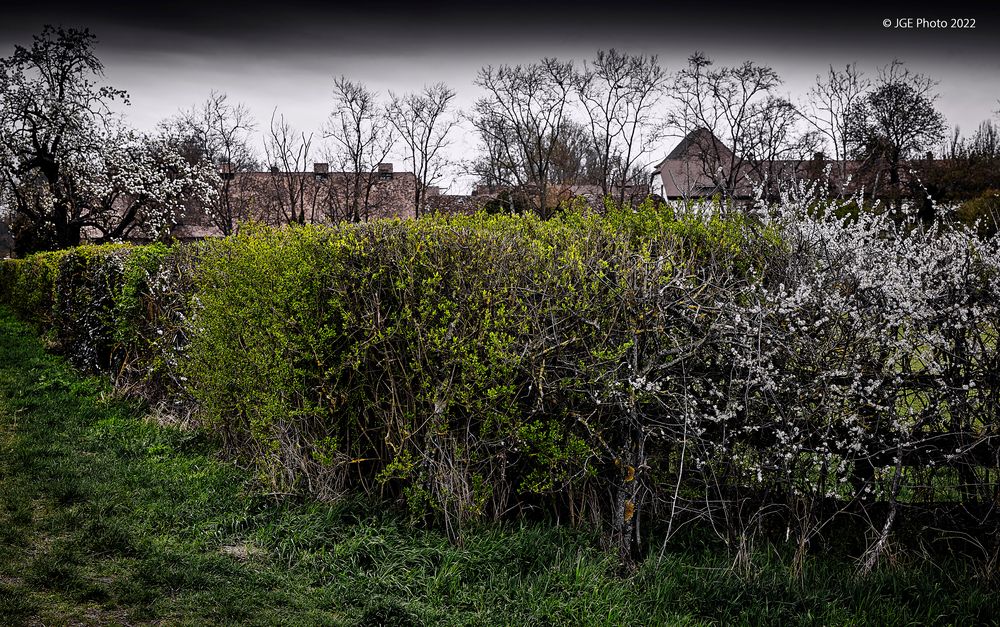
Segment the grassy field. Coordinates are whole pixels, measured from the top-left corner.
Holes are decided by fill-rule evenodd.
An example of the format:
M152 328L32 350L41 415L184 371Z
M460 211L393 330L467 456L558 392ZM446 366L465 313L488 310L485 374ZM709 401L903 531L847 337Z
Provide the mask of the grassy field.
M987 624L1000 614L1000 601L994 587L957 563L940 566L901 558L866 579L857 578L852 561L823 557L811 560L799 580L767 550L756 556L751 574L734 575L725 549L706 544L672 548L657 565L656 553L628 578L587 533L547 524L490 525L468 531L463 547L451 546L441 533L410 524L405 515L376 503L344 502L333 505L261 494L248 473L218 458L212 442L202 433L161 426L136 405L113 398L102 382L77 376L62 359L46 353L32 331L0 311L0 624L334 624L357 625L463 624L532 625L787 624Z

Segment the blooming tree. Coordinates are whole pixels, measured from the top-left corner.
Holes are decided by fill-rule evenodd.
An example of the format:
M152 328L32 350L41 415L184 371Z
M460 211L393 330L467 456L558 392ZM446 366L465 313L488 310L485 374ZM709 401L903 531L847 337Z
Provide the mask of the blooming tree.
M102 76L103 66L92 50L97 38L88 31L46 26L40 35L36 35L30 48L17 46L13 55L0 61L0 144L3 154L0 164L4 203L8 211L20 217L21 230L30 231L30 249L71 246L79 243L84 222L89 216L89 208L78 202L73 171L77 164L89 161L100 151L102 134L110 116L109 105L114 100L127 98L125 92L94 82Z
M87 205L86 217L81 218L81 225L89 230L90 238L99 241L113 241L134 237L146 239L160 239L169 235L174 227L178 225L188 210L212 205L218 195L219 177L214 167L205 161L192 164L181 154L167 137L141 134L129 128L119 127L112 130L102 138L103 150L73 173L77 180L79 202Z
M96 40L89 31L46 27L29 48L18 46L12 56L0 61L0 204L12 224L18 253L77 245L86 233L100 242L129 236L141 226L150 235L159 234L173 222L189 194L204 195L212 174L199 165L190 165L161 139L141 136L121 126L108 109L112 101L127 98L125 92L95 83L102 73L102 65L92 50Z

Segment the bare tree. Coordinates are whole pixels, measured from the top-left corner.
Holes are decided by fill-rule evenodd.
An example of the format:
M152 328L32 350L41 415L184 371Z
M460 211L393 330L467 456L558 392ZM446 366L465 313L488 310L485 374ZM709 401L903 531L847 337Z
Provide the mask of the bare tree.
M330 158L343 172L330 181L328 211L333 219L345 218L355 222L369 219L371 212L372 193L378 181L376 174L379 165L385 161L392 149L396 140L395 129L389 120L385 109L379 105L377 95L360 82L351 81L342 75L334 80L334 108L329 119L324 136L332 141Z
M870 82L857 68L856 64L848 64L841 70L837 70L831 65L826 75L817 75L816 82L809 91L807 104L802 111L803 119L822 136L824 140L832 149L837 178L842 182L848 178L847 160L850 153L850 143L846 127L846 118L849 111L861 101L870 86Z
M480 110L468 115L468 120L478 132L480 144L479 153L472 159L464 163L465 173L474 177L477 185L495 196L494 200L486 205L504 213L513 213L533 209L535 201L526 201L524 197L524 188L520 187L522 179L518 170L521 166L521 161L513 162L508 160L516 152L508 149L516 141L508 126L493 112Z
M632 55L612 49L598 52L595 59L576 75L575 90L587 114L590 137L597 160L595 170L600 173L602 193L607 196L617 189L617 201L623 204L626 194L626 182L630 174L644 157L650 154L663 135L665 126L657 119L656 113L667 83L668 75L660 65L656 56Z
M863 160L868 171L878 173L887 170L889 186L888 193L899 207L902 201L901 172L903 161L911 156L938 144L943 139L946 126L943 116L933 107L937 96L933 90L937 82L924 75L911 72L898 59L881 69L874 87L847 112L846 127L850 148L854 156Z
M487 67L481 69L475 81L476 85L486 90L487 95L477 101L472 118L473 124L487 150L487 158L497 160L496 164L490 165L489 170L513 182L520 192L531 199L535 209L543 216L548 215L553 203L548 197L549 174L562 130L568 119L567 112L568 101L573 85L573 69L571 63L545 57L538 63L527 65Z
M590 129L587 125L571 120L567 120L560 135L556 137L549 177L550 182L562 185L584 184L601 186L605 178L605 170L601 165L601 159L597 152Z
M794 107L788 100L775 94L782 81L772 68L747 61L738 66L713 68L712 60L698 51L689 58L688 66L676 73L669 96L676 102L668 118L670 124L696 145L698 173L712 181L717 192L730 199L750 196L754 185L763 184L771 191L775 182L775 168L787 168L790 164L778 164L777 160L795 160L802 157L803 145L809 144L796 132Z
M507 147L514 139L508 128L496 114L488 109L477 109L466 116L477 132L480 144L478 156L466 163L466 173L475 176L478 184L492 190L505 186L512 187L516 185L516 178L513 172L514 164L506 162Z
M797 126L801 116L796 107L788 100L782 97L768 96L758 104L760 115L755 115L746 129L746 145L750 152L746 170L760 187L765 198L771 202L778 198L781 186L788 181L799 177L802 173L799 167L803 161L812 157L822 144L822 139L817 131L802 132Z
M267 192L273 204L270 208L271 218L275 222L287 224L314 222L316 218L316 185L312 184L306 174L313 135L295 131L282 115L276 118L277 110L272 115L268 136L264 140L264 151L270 166L270 173L268 177Z
M949 159L974 160L987 160L1000 158L1000 129L990 120L983 120L971 137L963 137L959 127L955 126L947 144L943 148L943 157Z
M205 101L161 125L165 131L177 135L177 139L189 152L189 160L205 160L217 167L220 175L218 193L206 211L213 225L225 235L231 234L240 222L253 217L248 204L253 181L251 174L259 169L259 164L251 144L257 125L246 105L241 103L231 103L225 93L212 91Z
M1000 158L1000 129L990 120L984 120L979 126L970 140L968 151L970 156L974 158L989 159L995 159Z
M415 218L425 212L427 189L440 180L445 162L441 151L448 146L448 135L458 122L456 117L446 118L449 107L456 94L454 90L443 83L435 83L418 93L399 96L391 93L391 101L388 106L388 119L406 146L408 158L413 164L415 177L414 202Z

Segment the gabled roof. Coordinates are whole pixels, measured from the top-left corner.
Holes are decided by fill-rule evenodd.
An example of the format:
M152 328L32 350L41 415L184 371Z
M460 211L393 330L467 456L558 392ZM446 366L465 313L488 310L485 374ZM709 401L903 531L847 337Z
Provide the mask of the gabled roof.
M656 168L661 168L666 161L683 159L689 156L705 152L711 147L713 152L723 158L730 153L730 149L707 128L699 128L687 134Z
M827 160L821 151L808 158L754 160L748 157L736 160L731 150L708 129L701 128L688 133L663 161L656 165L654 175L660 175L664 198L704 197L721 190L719 183L722 179L732 188L726 192L736 196L750 196L753 185L788 180L824 181L832 191L844 195L867 187L871 190L884 176L884 164L870 164L857 160ZM901 178L910 179L904 172ZM916 164L907 160L906 164Z

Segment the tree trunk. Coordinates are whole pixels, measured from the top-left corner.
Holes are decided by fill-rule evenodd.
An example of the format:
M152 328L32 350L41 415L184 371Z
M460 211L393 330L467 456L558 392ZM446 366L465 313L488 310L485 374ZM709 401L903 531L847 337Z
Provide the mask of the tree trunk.
M902 446L897 446L896 461L893 478L890 490L889 501L890 508L885 522L875 542L865 553L860 570L862 575L867 575L874 569L885 550L898 510L898 495L901 487L902 467Z
M612 539L618 553L620 563L628 570L635 569L639 546L639 515L641 508L640 474L643 467L644 456L642 436L634 432L629 434L622 448L622 454L616 462L619 473L618 483L616 487L615 504L613 516Z

